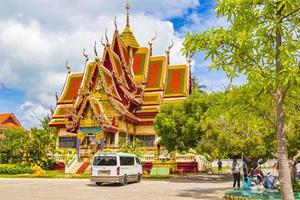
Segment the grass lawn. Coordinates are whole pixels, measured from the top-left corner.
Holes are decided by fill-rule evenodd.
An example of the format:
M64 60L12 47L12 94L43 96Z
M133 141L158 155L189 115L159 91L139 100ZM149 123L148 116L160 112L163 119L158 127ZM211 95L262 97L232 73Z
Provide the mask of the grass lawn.
M32 174L17 174L13 175L5 174L0 174L0 178L90 178L90 174L89 173L81 174L67 174L62 171L58 171L52 170L54 171L47 171L47 174L43 176L39 176Z
M230 171L230 167L228 166L223 166L222 169L222 173L229 172ZM218 172L218 167L217 166L212 168L214 174L217 174Z

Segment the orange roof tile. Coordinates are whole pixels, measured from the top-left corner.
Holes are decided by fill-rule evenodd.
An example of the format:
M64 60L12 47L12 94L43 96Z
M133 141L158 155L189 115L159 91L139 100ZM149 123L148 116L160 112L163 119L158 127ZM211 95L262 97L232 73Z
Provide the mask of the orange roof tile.
M18 120L13 113L3 113L5 114L0 114L0 123L1 127L8 126L8 127L13 125L14 123L14 126L18 127L22 127L21 123Z

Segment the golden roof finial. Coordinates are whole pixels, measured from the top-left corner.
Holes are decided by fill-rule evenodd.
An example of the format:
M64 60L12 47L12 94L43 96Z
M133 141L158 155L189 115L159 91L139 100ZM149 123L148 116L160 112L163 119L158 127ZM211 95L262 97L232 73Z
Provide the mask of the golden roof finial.
M53 117L54 111L52 106L51 104L50 109L51 114Z
M94 51L96 58L95 59L96 61L99 60L98 53L96 48L97 42L95 40L94 47Z
M167 47L169 48L166 50L167 55L168 54L169 54L171 49L174 45L174 41L175 40L171 39L171 45Z
M58 102L59 99L57 91L55 93L56 102Z
M117 22L117 17L115 15L114 23L115 27L115 31L118 31Z
M88 56L85 52L85 48L83 51L83 55L86 59L86 63L89 59Z
M148 41L148 43L151 47L152 45L154 40L156 39L157 35L157 31L155 31L155 34L153 38L152 37L150 41Z
M101 39L101 43L105 48L105 43L103 41L103 36Z
M150 48L150 56L152 56L152 49L153 41L156 39L157 35L157 31L155 31L155 34L153 38L152 37L150 41L148 41L148 44Z
M107 27L105 33L106 45L109 46L109 42L107 34Z
M71 72L71 68L68 64L68 60L66 60L66 62L65 67L67 68L69 75Z
M127 1L126 8L127 12L126 25L126 27L129 27L130 26L129 21L129 15L130 5L128 0Z

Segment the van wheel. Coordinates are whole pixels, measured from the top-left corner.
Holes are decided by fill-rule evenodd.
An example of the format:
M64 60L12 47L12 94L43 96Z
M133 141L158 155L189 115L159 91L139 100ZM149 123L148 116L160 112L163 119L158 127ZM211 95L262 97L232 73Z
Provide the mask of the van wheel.
M140 183L141 181L141 176L139 172L137 175L137 183Z
M96 182L97 187L98 186L102 186L102 182Z
M122 185L124 186L127 185L128 181L128 179L127 175L124 175L123 181Z

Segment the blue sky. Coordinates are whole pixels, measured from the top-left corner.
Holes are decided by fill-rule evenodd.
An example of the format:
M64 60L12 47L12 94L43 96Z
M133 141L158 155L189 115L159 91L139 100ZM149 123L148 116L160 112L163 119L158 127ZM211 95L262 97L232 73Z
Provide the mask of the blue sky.
M93 41L100 43L100 39L104 34L105 28L108 28L110 38L114 30L113 19L117 16L119 29L122 30L125 24L125 0L108 1L104 0L90 0L86 1L78 0L71 1L55 0L28 0L26 4L16 0L12 0L0 5L0 113L7 112L14 112L25 127L36 126L41 118L49 113L49 107L55 105L54 91L60 92L66 77L65 62L68 58L73 71L82 71L84 62L81 49L86 48L89 55L93 58ZM214 12L214 1L182 0L131 0L130 20L131 26L140 44L146 46L149 39L153 37L155 30L159 34L154 43L154 55L163 54L172 39L174 38L175 44L171 52L171 64L186 63L186 59L180 54L181 45L187 32L200 32L212 27L227 26L225 18L218 18ZM209 72L208 68L209 62L204 60L204 53L199 53L194 57L193 66L193 75L197 77L201 84L206 85L208 91L222 90L229 82L223 72L215 71ZM236 83L244 82L243 78ZM100 54L102 48L98 47Z

